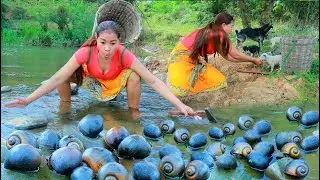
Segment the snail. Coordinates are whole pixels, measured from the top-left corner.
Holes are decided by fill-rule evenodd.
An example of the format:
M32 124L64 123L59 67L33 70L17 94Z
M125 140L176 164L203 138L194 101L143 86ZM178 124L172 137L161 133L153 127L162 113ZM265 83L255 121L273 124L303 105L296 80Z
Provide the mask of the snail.
M315 126L319 124L319 112L313 111L309 111L305 113L304 113L302 117L300 122L303 127L308 128Z
M302 116L303 112L302 111L299 107L295 106L290 106L292 107L289 107L287 111L286 116L289 121L294 121L296 122L300 120Z
M228 123L224 124L222 128L225 135L234 135L235 133L235 126L231 123Z
M183 174L185 168L185 164L183 159L182 158L182 157L171 154L170 154L163 157L160 162L159 168L161 172L163 172L164 175L169 178L176 177L181 177Z
M238 122L238 126L240 130L247 130L251 128L253 126L254 122L253 118L249 117L251 116L244 115L242 116L240 116Z
M190 137L190 133L187 129L183 128L179 128L181 129L177 129L174 133L174 138L175 142L180 143L186 143L188 142Z
M209 130L208 135L209 133L210 138L214 139L215 140L219 141L223 140L224 136L224 132L222 131L223 130L217 127L211 127Z
M202 162L206 163L209 168L209 169L213 168L214 164L214 160L212 156L207 152L194 152L191 154L191 158L190 161L199 160L204 161Z
M74 148L73 148L66 146L67 147L63 147L56 150L50 156L46 157L46 161L49 168L55 171L60 174L65 175L70 175L74 169L81 165L82 161L82 156L80 151Z
M318 150L319 146L319 138L315 136L309 136L305 138L304 138L301 143L301 149L302 149L307 153L313 152L317 150Z
M281 152L285 155L290 157L296 159L300 157L300 150L297 144L293 143L289 143L285 144L281 149Z
M142 159L150 155L151 151L151 146L143 136L137 135L130 135L128 136L122 140L118 147L118 154L121 158L122 157L130 159L134 158L135 159Z
M159 149L159 155L161 160L164 156L171 154L175 154L182 157L182 153L176 146L169 144L167 144L163 146Z
M275 150L275 148L273 144L269 142L268 142L263 141L258 143L254 146L253 150L256 151L263 153L264 155L270 158L272 154Z
M233 145L234 145L240 142L244 142L247 143L247 141L242 137L236 137L233 141Z
M28 144L36 148L38 147L37 141L34 135L33 134L26 131L19 130L15 130L17 131L12 132L9 136L6 141L6 145L9 150L16 145L21 144Z
M203 133L195 133L194 136L193 134L189 140L188 144L191 150L197 150L203 147L207 144L207 138L205 134Z
M175 130L175 125L174 121L170 120L163 120L160 124L161 132L162 130L163 134L172 134Z
M92 138L94 138L98 137L99 133L103 130L103 118L101 115L93 114L89 114L87 115L81 119L78 125L78 128L81 133L85 136Z
M252 169L254 169L258 171L263 171L268 167L269 163L269 158L261 152L256 151L252 151L254 152L251 152L248 158L248 163Z
M24 171L35 171L39 169L41 162L41 156L38 150L34 147L28 144L19 144L14 146L14 147L10 149L5 158L4 164L4 168L8 169Z
M254 129L250 129L246 131L243 137L250 145L252 145L261 141L261 135L257 132L258 131Z
M234 144L231 151L230 152L231 155L234 155L239 158L247 158L252 151L252 148L248 143L244 142L241 142Z
M258 121L254 124L253 129L259 134L263 136L269 134L271 131L271 123L269 121L265 120L260 120Z
M58 148L59 148L59 142L61 138L60 134L58 132L51 130L47 130L42 133L41 134L38 140L39 144L39 147L44 148L50 150L54 150Z
M305 161L301 159L297 159L292 161L285 167L284 173L288 175L297 177L302 178L306 177L309 172L309 168Z
M293 142L299 145L302 141L303 139L303 138L300 132L296 131L291 131L288 133L290 138L291 142Z
M216 155L217 156L224 154L224 153L226 149L226 145L223 144L219 142L215 142L208 146L206 151L214 158L212 159L216 159Z
M236 169L237 165L237 163L235 159L232 155L227 154L223 154L223 155L217 157L216 160L217 162L216 163L217 167L227 170L230 169Z
M129 176L128 173L127 169L122 165L116 162L109 162L105 164L104 164L99 170L97 174L97 179L100 180L110 179L110 180L114 179L115 180L127 180Z
M160 140L162 136L161 131L161 129L157 126L153 124L149 124L145 126L144 125L143 132L144 136L149 139L154 140Z
M86 166L80 166L73 170L73 171L70 177L71 180L77 180L82 179L93 180L95 176L94 172L93 171L93 170Z
M119 160L115 157L113 155L109 150L99 147L93 147L85 150L82 155L82 160L95 172L93 173L97 173L101 167L107 163L111 162L115 162Z
M186 167L184 171L184 173L187 179L190 180L206 180L210 177L210 173L209 168L207 164L200 160L192 160Z
M106 134L104 136L104 140L107 146L112 149L117 149L119 145L123 139L130 135L130 134L126 128L122 126L116 126L118 127L114 127L108 130Z
M85 148L84 144L77 138L72 135L67 135L69 136L65 136L61 138L59 142L59 146L60 148L63 147L67 146L70 147L74 148L80 151L81 152L83 152Z
M135 164L134 165L132 169L132 173L133 179L138 180L160 180L160 173L157 167L153 164L149 162L146 162L142 161Z

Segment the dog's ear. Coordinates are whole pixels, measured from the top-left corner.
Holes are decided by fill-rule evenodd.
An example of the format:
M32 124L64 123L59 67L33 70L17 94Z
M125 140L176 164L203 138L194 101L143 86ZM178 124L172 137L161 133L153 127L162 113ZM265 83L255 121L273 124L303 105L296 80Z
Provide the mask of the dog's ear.
M238 34L238 30L235 30L236 34Z

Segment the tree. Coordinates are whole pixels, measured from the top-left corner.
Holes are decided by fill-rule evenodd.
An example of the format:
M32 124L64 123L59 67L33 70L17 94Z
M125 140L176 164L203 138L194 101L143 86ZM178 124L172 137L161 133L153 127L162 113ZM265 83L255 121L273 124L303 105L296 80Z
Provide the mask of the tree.
M263 5L262 13L261 14L260 25L266 24L270 22L270 15L274 5L275 1L276 0L264 0Z
M246 9L248 9L246 4L246 0L239 0L240 16L242 20L243 28L251 27L251 25L250 20L248 14L248 10Z

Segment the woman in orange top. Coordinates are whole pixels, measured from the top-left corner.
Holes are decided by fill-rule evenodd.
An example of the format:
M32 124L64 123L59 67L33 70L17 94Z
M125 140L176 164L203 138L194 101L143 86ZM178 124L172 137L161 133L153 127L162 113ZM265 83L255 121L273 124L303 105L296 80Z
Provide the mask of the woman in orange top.
M169 90L165 84L157 78L149 71L143 65L129 50L126 50L124 46L120 45L120 27L115 21L103 21L98 26L94 37L89 38L82 46L70 59L66 64L47 81L30 95L26 98L20 98L6 104L7 107L24 107L39 98L57 88L60 96L60 100L70 102L71 98L71 93L70 82L75 82L79 85L81 85L95 97L102 101L107 101L113 99L120 93L123 88L127 89L128 103L129 109L138 109L139 107L141 92L141 78L152 88L160 94L176 107L184 116L197 114L192 109L184 104L173 94Z
M208 59L207 54L214 54L219 53L224 58L229 61L236 62L251 62L257 65L262 65L263 61L260 59L251 57L239 52L231 43L228 35L232 32L232 28L234 24L234 19L229 13L220 13L216 16L215 21L205 26L204 28L196 30L187 36L181 41L176 46L171 53L168 62L168 67L167 82L170 90L177 96L186 96L208 91L213 91L221 88L226 87L226 80L225 76L209 63L208 65Z

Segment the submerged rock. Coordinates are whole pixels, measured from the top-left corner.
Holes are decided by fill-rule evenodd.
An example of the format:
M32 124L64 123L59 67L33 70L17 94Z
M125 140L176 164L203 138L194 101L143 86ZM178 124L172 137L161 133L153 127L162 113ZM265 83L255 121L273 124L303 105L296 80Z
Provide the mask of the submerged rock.
M26 130L30 129L39 128L47 125L48 123L48 119L44 116L20 116L22 117L17 117L6 122L5 125L12 127L18 130Z

